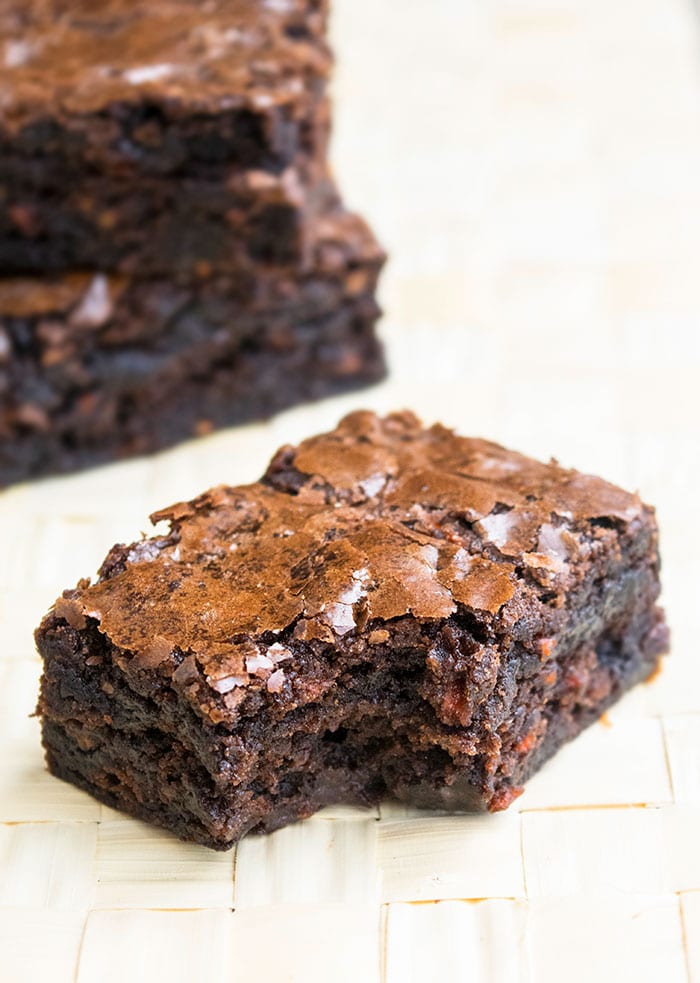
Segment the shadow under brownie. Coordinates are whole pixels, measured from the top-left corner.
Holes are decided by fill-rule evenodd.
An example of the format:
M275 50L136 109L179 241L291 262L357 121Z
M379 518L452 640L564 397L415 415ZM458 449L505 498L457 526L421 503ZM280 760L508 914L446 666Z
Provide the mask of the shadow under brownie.
M653 673L669 640L660 608L657 532L653 511L634 496L600 480L550 464L541 464L488 442L459 437L439 425L426 429L408 412L386 418L362 411L344 419L335 431L279 451L259 484L218 488L153 516L171 523L167 533L110 551L94 586L85 580L62 596L36 632L44 669L39 707L49 769L112 806L165 827L184 838L224 850L246 833L269 831L333 802L370 803L389 796L426 806L498 810L508 806L532 772L637 682Z

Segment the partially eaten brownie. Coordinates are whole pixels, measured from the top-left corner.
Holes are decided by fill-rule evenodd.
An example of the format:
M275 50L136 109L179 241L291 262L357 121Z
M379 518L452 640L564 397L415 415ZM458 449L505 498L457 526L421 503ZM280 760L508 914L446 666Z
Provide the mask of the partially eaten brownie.
M169 531L110 552L94 585L85 580L59 599L36 633L45 668L39 705L49 769L111 805L208 846L225 849L249 831L269 831L334 802L372 803L386 796L434 807L504 809L521 792L523 782L563 744L592 722L629 687L653 673L668 641L659 595L659 562L654 512L637 498L595 477L529 459L492 443L460 437L439 425L426 429L409 412L381 418L360 411L344 419L335 431L280 450L259 483L218 489L153 515L170 523Z

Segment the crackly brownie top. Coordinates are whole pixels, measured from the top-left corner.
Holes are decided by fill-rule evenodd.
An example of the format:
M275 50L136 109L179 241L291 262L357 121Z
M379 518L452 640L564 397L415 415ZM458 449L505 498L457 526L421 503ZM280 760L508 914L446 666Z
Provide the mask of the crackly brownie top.
M620 538L649 523L650 512L638 498L596 478L530 459L483 440L462 438L439 424L426 430L410 412L381 417L358 411L344 419L334 431L279 450L261 482L242 487L218 487L189 502L163 510L151 518L169 521L171 532L111 551L94 586L85 581L58 600L55 613L80 630L91 617L115 645L130 652L145 669L170 663L176 673L194 657L213 688L222 694L262 673L274 688L277 662L289 656L284 641L337 643L360 636L376 643L387 642L391 620L409 616L424 622L440 621L462 612L504 632L522 619L536 619L539 605L561 606L566 592L575 588L600 552L613 553Z
M191 111L214 111L242 106L262 110L276 104L293 102L302 96L307 76L326 76L331 60L323 41L327 0L161 0L157 3L129 0L7 0L0 11L0 106L4 124L20 124L38 115L94 113L113 103L156 100L161 104L184 105Z

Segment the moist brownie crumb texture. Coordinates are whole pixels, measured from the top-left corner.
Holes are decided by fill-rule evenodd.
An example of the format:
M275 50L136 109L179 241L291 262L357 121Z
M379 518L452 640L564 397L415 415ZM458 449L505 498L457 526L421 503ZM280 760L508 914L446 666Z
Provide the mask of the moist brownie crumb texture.
M385 370L374 327L379 313L374 297L384 256L366 224L344 209L327 163L330 115L327 89L332 62L326 39L327 0L164 0L158 4L111 0L96 5L86 0L11 0L0 9L0 247L0 484L156 449L217 426L267 416L293 403L377 381Z
M658 606L659 567L655 513L637 498L597 478L524 457L487 442L459 437L439 425L426 430L406 412L382 419L362 411L344 419L335 431L278 451L261 482L243 487L220 487L152 516L169 524L169 531L109 552L95 584L85 581L63 594L36 633L44 670L39 708L49 769L110 805L168 828L182 838L225 849L247 832L269 831L334 802L371 803L387 796L432 807L500 810L508 806L531 774L562 745L591 723L629 687L653 673L667 645L667 629Z

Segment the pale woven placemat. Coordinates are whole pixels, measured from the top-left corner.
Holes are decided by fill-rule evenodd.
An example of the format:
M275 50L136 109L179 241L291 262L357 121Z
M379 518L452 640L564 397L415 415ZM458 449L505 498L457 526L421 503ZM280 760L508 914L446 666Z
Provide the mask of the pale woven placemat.
M375 391L292 412L268 424L214 436L158 458L12 490L0 496L1 609L0 614L0 977L3 983L145 981L388 981L394 983L437 981L700 981L700 667L695 638L699 604L697 490L700 485L700 52L692 0L335 0L339 76L336 165L352 202L371 216L393 257L383 286L391 379ZM363 404L384 411L403 406L541 457L553 456L636 489L658 506L663 538L665 597L673 630L673 655L659 681L634 691L617 709L547 766L509 812L491 818L421 815L393 806L374 811L333 810L267 838L250 838L226 856L191 847L110 811L44 772L33 710L39 669L30 632L59 591L96 568L111 543L136 538L149 511L223 481L237 483L257 477L276 446L333 425L343 412Z

